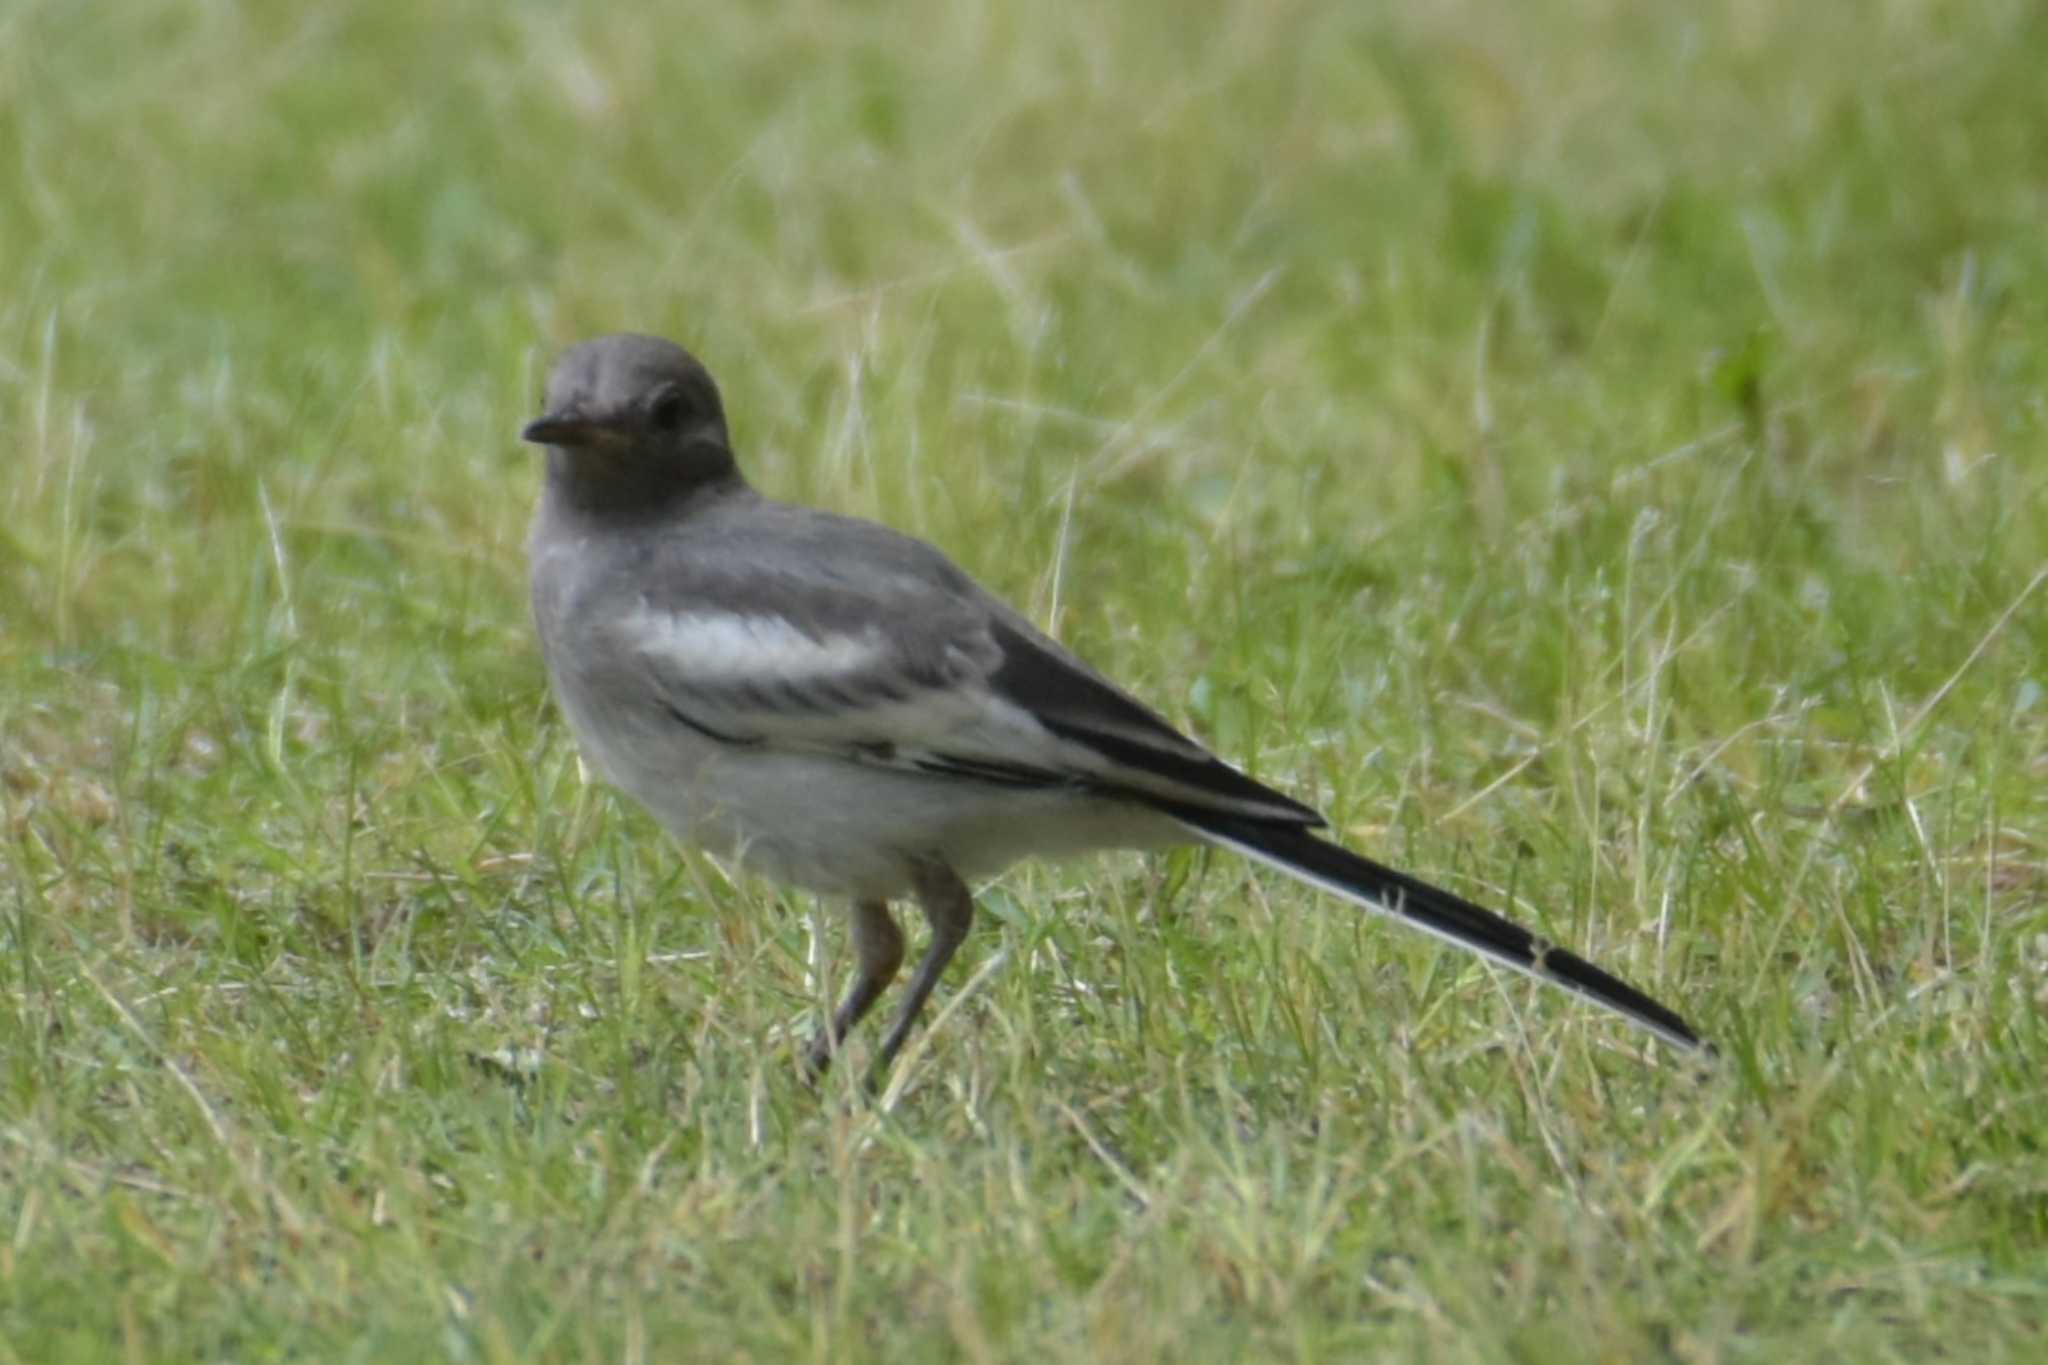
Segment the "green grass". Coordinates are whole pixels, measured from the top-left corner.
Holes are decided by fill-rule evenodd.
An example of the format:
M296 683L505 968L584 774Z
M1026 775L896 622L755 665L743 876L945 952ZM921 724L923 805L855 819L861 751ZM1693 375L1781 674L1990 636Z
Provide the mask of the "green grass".
M649 12L528 4L13 3L0 10L0 1307L0 1359L862 1359L2029 1360L2048 1326L2048 199L2048 20L2026 2L1781 5L1211 3L1149 6L731 5ZM801 1084L794 1048L846 961L834 914L674 851L640 812L580 779L525 621L522 540L537 471L514 437L560 344L628 326L676 335L722 377L746 468L768 492L885 519L933 540L1166 712L1270 780L1321 804L1353 843L1514 912L1655 990L1722 1042L1727 1065L1704 1083L1616 1022L1217 856L1021 868L997 885L887 1108Z

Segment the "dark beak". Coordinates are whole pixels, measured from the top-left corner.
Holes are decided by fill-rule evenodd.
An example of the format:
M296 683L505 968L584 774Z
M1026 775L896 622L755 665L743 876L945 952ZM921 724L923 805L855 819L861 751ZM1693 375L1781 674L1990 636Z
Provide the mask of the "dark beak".
M524 441L542 445L574 449L598 444L608 433L607 428L574 412L545 413L522 428L521 437Z

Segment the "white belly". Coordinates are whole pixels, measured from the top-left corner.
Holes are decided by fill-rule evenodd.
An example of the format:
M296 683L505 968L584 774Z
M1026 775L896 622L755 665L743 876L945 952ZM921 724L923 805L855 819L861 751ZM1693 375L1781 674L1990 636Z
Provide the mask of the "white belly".
M774 879L830 895L887 899L910 893L915 862L938 860L968 880L989 876L1026 855L1060 856L1109 847L1146 847L1188 840L1176 823L1140 807L1056 789L1025 789L890 770L823 755L748 749L713 741L661 717L642 734L633 725L594 725L565 694L558 693L584 753L606 778L643 804L677 839Z

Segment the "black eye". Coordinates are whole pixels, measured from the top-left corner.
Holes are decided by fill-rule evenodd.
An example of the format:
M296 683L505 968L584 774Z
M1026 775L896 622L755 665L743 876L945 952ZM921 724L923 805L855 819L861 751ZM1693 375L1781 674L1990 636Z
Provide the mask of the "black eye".
M648 411L648 419L651 426L658 431L672 432L679 428L687 414L687 402L682 391L676 388L670 388L665 390L654 399Z

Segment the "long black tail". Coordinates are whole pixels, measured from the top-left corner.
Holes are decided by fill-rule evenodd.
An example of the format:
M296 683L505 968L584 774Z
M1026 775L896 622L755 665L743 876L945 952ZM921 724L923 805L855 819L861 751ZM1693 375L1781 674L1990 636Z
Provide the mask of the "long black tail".
M1491 911L1320 838L1300 826L1273 824L1181 805L1161 806L1165 811L1207 841L1235 851L1367 909L1390 916L1445 941L1562 988L1605 1007L1678 1047L1711 1054L1713 1050L1678 1014L1622 980Z

